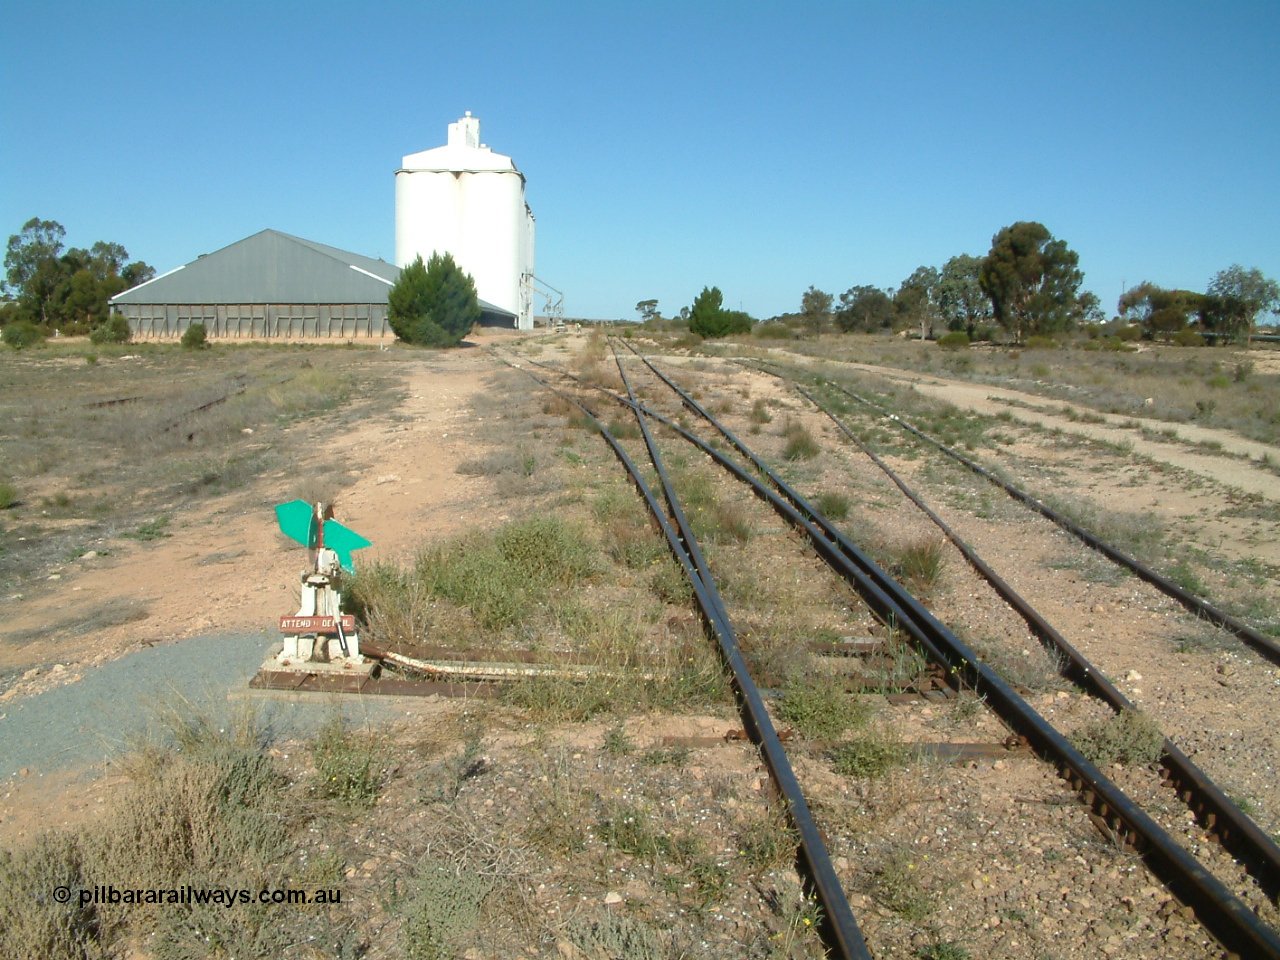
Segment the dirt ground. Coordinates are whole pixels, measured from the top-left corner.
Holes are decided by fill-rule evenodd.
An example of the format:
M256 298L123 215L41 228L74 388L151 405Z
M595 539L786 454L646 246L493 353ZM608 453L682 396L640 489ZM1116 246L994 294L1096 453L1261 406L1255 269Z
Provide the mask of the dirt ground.
M61 632L20 645L0 644L0 670L29 665L39 671L0 696L0 702L73 680L79 672L135 649L216 630L270 629L277 617L294 612L296 575L305 561L298 547L278 532L272 509L287 478L281 473L258 481L250 492L214 499L175 520L171 537L144 543L118 541L108 557L87 557L67 564L44 583L8 604L6 632L40 631L107 604L137 603L147 611L145 618L77 636ZM443 538L473 523L505 519L483 500L487 488L482 479L456 474L457 463L476 452L468 405L499 365L486 350L469 349L405 365L407 398L395 416L339 434L307 457L303 468L321 476L337 466L357 478L337 499L337 518L373 542L360 559L408 557L423 540ZM1280 477L1249 462L1190 452L1174 444L1150 443L1119 427L1071 422L1064 416L1013 409L1015 418L1115 443L1127 441L1144 457L1280 503ZM1201 515L1204 495L1163 480L1145 487L1126 482L1101 490L1097 473L1068 451L1061 455L1068 482L1117 509L1147 508L1153 498L1171 516ZM909 381L919 391L991 416L1009 409L989 397L1017 393L904 371L850 364L880 375ZM1280 530L1251 537L1242 524L1215 538L1225 552L1280 562ZM1260 457L1263 445L1220 431L1212 432L1225 448ZM474 338L477 348L511 341L510 334L492 333ZM572 353L587 334L568 333L563 354ZM1021 394L1025 403L1041 399Z
M23 668L23 678L0 695L0 722L8 702L77 681L97 666L136 650L212 633L272 631L279 617L298 611L298 577L306 562L305 551L278 531L273 507L291 478L277 474L260 479L247 490L212 499L174 519L170 537L146 542L115 540L108 557L86 557L65 565L44 582L7 603L6 633L33 638L21 644L0 643L0 670ZM308 456L304 468L322 476L336 467L349 471L356 479L337 499L336 517L372 542L360 557L407 557L422 541L442 537L487 517L482 481L454 473L458 462L474 452L468 421L469 403L495 369L494 361L480 348L406 365L407 398L395 416L342 433ZM101 782L76 768L12 782L1 803L0 843L50 824L46 812L51 805L65 814L59 821L67 824L92 812L102 796L119 778ZM132 604L143 616L87 633L49 627L74 623L96 609L116 609ZM478 346L505 336L478 337Z
M278 617L295 611L303 551L277 531L273 508L288 477L279 474L255 480L247 489L212 499L172 522L168 539L113 544L110 555L73 560L8 604L6 629L32 638L21 644L0 644L0 670L24 668L23 679L0 696L0 715L6 703L78 680L101 664L139 649L214 632L271 632ZM456 472L462 460L484 453L471 405L501 366L484 347L513 343L506 333L477 337L476 347L404 363L406 399L392 415L357 424L309 452L301 468L320 476L339 468L353 477L336 500L336 517L374 543L359 558L408 559L421 543L508 519L488 479ZM1193 452L1181 444L1151 442L1116 424L1076 423L1046 407L1042 398L901 371L865 368L880 376L902 377L922 392L989 416L1011 410L1015 418L1117 444L1131 442L1133 452L1170 470L1158 476L1139 464L1098 470L1072 449L1022 441L1008 452L1045 466L1056 484L1117 511L1155 510L1175 524L1189 517L1199 541L1223 557L1280 564L1280 532L1267 522L1213 511L1226 487L1254 495L1272 506L1280 501L1280 477L1252 463L1266 453L1280 458L1280 451L1224 433L1187 439L1214 440L1251 461ZM36 780L20 778L6 786L0 810L0 845L46 822L50 806L64 812L64 823L92 815L116 780L84 780L81 771L62 771ZM1131 585L1099 591L1097 605L1049 597L1052 619L1118 680L1133 672L1124 653L1091 652L1088 637L1101 627L1099 611L1126 603L1152 619L1169 614L1168 604L1121 596ZM1180 711L1201 682L1226 687L1238 681L1229 658L1225 672L1216 660L1193 665L1194 682L1179 677L1177 669L1147 677L1145 698L1137 680L1126 680L1127 693L1162 713L1174 732L1193 731L1201 713L1184 722ZM1048 532L1005 537L975 527L969 535L992 566L1030 570L1048 554L1068 550ZM48 631L49 625L72 624L87 611L136 604L140 617L92 632ZM1047 797L1038 830L1051 835L1059 815L1055 782L1041 771L1021 772L1023 794ZM898 709L898 727L938 740L930 707ZM1013 910L988 890L991 878L977 867L962 883L988 895L992 930ZM1134 657L1150 656L1168 637L1153 627L1150 637L1132 629L1121 639L1135 648ZM967 775L983 793L1009 792L997 765ZM588 335L568 333L538 358L558 360L581 349ZM911 818L937 801L934 817L951 816L946 790L913 801ZM846 873L869 849L848 838L835 845ZM1036 888L1042 899L1077 880L1067 874L1068 864ZM1126 877L1130 896L1169 903L1139 876ZM522 733L490 745L493 756L507 751L516 770ZM952 603L961 618L977 591L954 574L961 587ZM1000 895L1012 903L1018 851L1005 851L1010 865ZM676 736L700 736L710 720L662 730ZM752 395L783 398L784 390L758 377ZM1075 705L1048 693L1045 711L1069 714ZM744 778L755 771L735 754L733 773ZM1243 736L1261 739L1268 733L1250 720ZM593 730L578 748L586 754L603 734ZM425 718L452 708L433 705L415 709ZM1035 603L1032 574L1018 585ZM880 910L871 924L892 927L888 912ZM719 762L710 754L696 758L699 769ZM1110 896L1106 880L1097 880L1097 898ZM1270 786L1240 782L1251 794ZM1188 946L1186 956L1202 956L1202 945ZM1218 487L1185 481L1188 476L1208 479ZM913 473L920 465L905 461L895 464ZM995 395L1036 409L991 400ZM1221 749L1206 737L1204 750ZM822 779L815 764L807 776ZM870 901L858 893L855 908Z

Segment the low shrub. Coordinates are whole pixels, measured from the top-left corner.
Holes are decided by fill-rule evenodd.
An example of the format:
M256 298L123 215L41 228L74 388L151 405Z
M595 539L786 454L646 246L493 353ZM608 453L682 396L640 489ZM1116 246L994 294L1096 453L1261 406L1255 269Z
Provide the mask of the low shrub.
M666 560L657 563L650 579L650 588L659 599L666 603L676 606L682 606L690 603L694 596L694 591L682 566L669 556Z
M857 737L850 742L839 746L832 755L834 768L840 774L860 779L877 779L895 767L904 764L908 757L908 751L900 744L891 742L877 735Z
M481 919L481 905L494 886L493 880L482 876L473 866L462 866L429 857L418 866L416 879L407 908L403 934L408 960L444 960L457 955L457 942L477 928Z
M747 514L738 503L730 501L721 501L716 503L713 513L714 527L708 531L710 541L726 543L747 543L754 534L754 529Z
M1205 346L1207 342L1205 337L1198 332L1190 328L1185 328L1172 336L1172 342L1176 345L1186 347L1201 347Z
M594 918L580 918L573 921L566 930L567 942L575 948L570 955L585 957L624 957L630 960L663 960L672 955L665 945L659 931L640 918L626 916L606 910Z
M520 446L501 449L478 458L469 458L461 461L455 469L458 474L472 476L497 476L503 474L516 474L525 478L532 476L537 467L536 457L530 452Z
M751 824L740 833L738 839L738 852L752 869L759 871L794 862L799 838L780 812L768 811L761 821Z
M7 324L0 335L3 342L15 350L25 349L40 343L45 339L44 333L30 321L18 321Z
M821 514L829 520L842 520L847 518L850 506L848 499L844 495L834 492L824 492L816 498L815 505Z
M755 337L762 339L788 340L795 339L795 332L785 324L774 322L765 322L756 326L752 332Z
M317 781L316 791L319 796L336 799L352 807L372 807L384 779L384 752L381 742L371 734L357 735L348 730L342 717L336 714L322 729L312 749Z
M538 517L510 523L491 534L475 532L420 552L415 562L414 574L428 593L470 608L474 617L484 629L500 629L518 622L551 588L570 584L595 573L594 552L581 530L555 517Z
M1038 335L1028 336L1023 347L1028 350L1049 349L1057 349L1059 346L1058 342L1049 337Z
M433 622L431 599L427 591L397 563L385 559L362 564L357 568L357 576L349 581L344 601L346 609L361 618L364 632L370 639L391 647L420 642L429 632Z
M1117 335L1105 339L1102 343L1102 348L1108 351L1115 352L1136 352L1138 348Z
M1078 750L1095 765L1115 763L1127 764L1148 764L1156 762L1163 753L1164 737L1154 721L1141 711L1125 708L1114 717L1085 726L1069 738Z
M876 898L895 913L914 923L921 923L936 907L934 895L921 883L924 864L916 851L896 850L883 864L873 870Z
M946 565L946 543L942 538L925 537L902 546L897 552L895 565L903 577L919 592L928 594L939 585Z
M80 907L77 897L65 904L56 903L49 895L55 888L64 887L75 891L84 886L81 847L74 837L56 834L42 834L26 847L15 852L0 851L0 888L6 892L0 904L0 955L13 960L43 960L99 956L99 920L94 906Z
M90 341L95 344L120 343L128 343L132 337L132 331L127 318L119 314L113 314L108 320L97 327L90 333Z
M181 346L186 349L201 349L208 345L207 331L204 324L197 322L189 325L181 337Z
M611 435L618 439L638 439L642 435L637 422L633 419L620 419L616 417L611 419L606 428Z
M683 349L692 351L702 344L703 338L693 333L686 333L672 342L670 346L673 349Z
M936 342L939 347L945 349L967 349L971 343L968 334L964 331L953 331L938 337Z

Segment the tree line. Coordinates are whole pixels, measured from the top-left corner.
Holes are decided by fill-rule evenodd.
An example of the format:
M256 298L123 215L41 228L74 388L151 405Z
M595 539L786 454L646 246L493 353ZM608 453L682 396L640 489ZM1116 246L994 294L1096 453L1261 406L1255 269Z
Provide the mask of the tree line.
M1077 253L1039 222L1023 220L997 231L985 257L959 253L939 267L920 266L897 286L883 289L870 285L855 285L837 297L811 286L802 295L799 313L774 317L756 332L788 333L798 326L817 336L830 322L843 332L899 331L916 328L922 339L934 339L941 331L962 332L970 340L988 340L1002 333L1021 343L1032 337L1055 337L1084 326L1096 333L1109 326L1111 332L1124 328L1150 339L1180 337L1188 343L1206 334L1248 339L1260 314L1280 310L1280 287L1257 270L1234 265L1213 276L1204 294L1183 290L1165 290L1147 281L1123 293L1110 322L1097 295L1080 287L1084 277ZM681 315L692 333L709 338L751 331L755 321L739 311L724 311L720 289L710 286ZM663 322L654 299L636 304L643 321Z
M940 330L965 333L969 339L988 339L1000 329L1020 342L1031 336L1054 336L1081 324L1105 320L1098 297L1080 289L1083 278L1077 253L1039 222L1023 221L1001 229L993 238L991 248L984 258L960 253L939 267L919 266L896 288L881 289L870 285L855 286L841 294L829 317L845 333L919 328L921 339L933 339ZM815 291L812 287L802 298L802 313L811 314Z
M116 242L98 241L87 249L64 247L65 228L57 222L31 218L8 242L4 263L5 275L0 287L6 299L0 307L0 322L9 334L12 326L38 338L55 332L65 335L93 333L109 324L109 298L155 277L155 269L141 261L130 262L127 250ZM6 340L18 339L7 335Z
M1125 291L1120 297L1117 308L1121 320L1142 330L1147 338L1173 340L1207 333L1250 342L1259 314L1280 310L1280 285L1265 276L1256 268L1246 269L1237 264L1219 272L1210 280L1205 293L1179 289L1166 289L1145 281Z

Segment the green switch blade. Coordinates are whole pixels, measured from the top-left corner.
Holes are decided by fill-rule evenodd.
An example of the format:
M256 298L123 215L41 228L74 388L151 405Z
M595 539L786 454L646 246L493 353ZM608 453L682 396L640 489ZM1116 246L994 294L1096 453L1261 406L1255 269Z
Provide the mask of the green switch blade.
M314 522L314 507L300 499L275 506L279 527L284 534L307 548L317 546L319 529Z
M354 572L353 562L351 555L352 551L370 546L371 542L334 520L325 520L324 527L324 542L326 547L334 551L338 556L340 564L345 571Z

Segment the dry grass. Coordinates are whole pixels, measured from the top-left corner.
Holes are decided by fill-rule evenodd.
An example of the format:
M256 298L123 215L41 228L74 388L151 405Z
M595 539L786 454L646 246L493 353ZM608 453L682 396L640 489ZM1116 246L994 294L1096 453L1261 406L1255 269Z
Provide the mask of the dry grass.
M0 855L0 887L6 895L0 907L0 955L17 960L65 960L114 955L127 936L150 936L156 956L164 958L210 958L220 955L263 956L285 949L315 917L301 910L284 917L278 911L252 903L230 911L222 904L81 904L80 891L108 885L138 889L169 889L186 884L203 888L261 889L288 886L289 837L287 787L251 728L239 727L223 735L209 722L189 715L174 733L183 745L181 753L155 744L127 764L133 783L113 800L109 811L79 832L46 834L24 847ZM49 882L70 887L72 899L62 906L51 899Z
M205 351L183 351L174 346L146 344L97 348L98 362L85 364L85 345L58 345L8 356L0 389L0 483L13 493L0 518L0 585L10 588L91 546L100 550L110 539L209 494L237 491L268 469L285 470L308 439L388 405L396 396L391 380L398 360L393 354L328 348L221 345Z
M932 344L881 335L854 334L825 337L821 342L795 341L783 347L801 354L929 372L1011 388L1071 403L1085 416L1092 411L1175 423L1186 422L1235 430L1248 437L1270 443L1280 442L1280 373L1258 371L1256 359L1275 357L1274 347L1256 346L1251 350L1233 346L1195 349L1161 344L1145 344L1138 354L1084 349L1097 341L1073 340L1066 345L1026 351L1015 348L974 345L961 358ZM743 346L734 349L737 354L756 354L759 350Z
M913 591L922 596L930 596L940 587L947 564L947 542L940 537L926 537L901 544L892 551L894 559L894 573L904 578Z
M783 458L790 461L810 460L818 456L821 450L816 440L806 428L798 422L792 421L787 426L785 432L786 441L782 454Z

